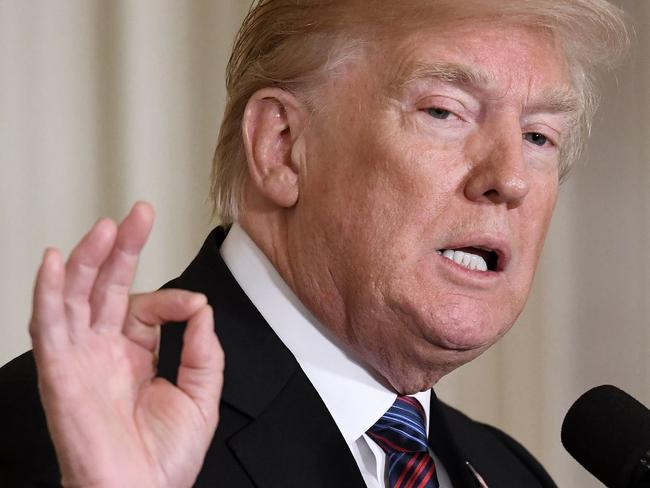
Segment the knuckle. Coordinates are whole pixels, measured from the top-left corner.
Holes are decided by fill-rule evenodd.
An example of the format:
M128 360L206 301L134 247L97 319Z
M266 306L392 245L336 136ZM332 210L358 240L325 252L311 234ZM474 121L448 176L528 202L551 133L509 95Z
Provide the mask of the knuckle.
M79 308L83 306L85 301L81 297L72 295L74 296L66 296L63 300L64 307L66 311L70 311Z
M30 336L32 339L37 338L41 336L41 329L37 323L33 319L29 324L28 328L28 332Z
M80 256L73 254L70 258L68 262L68 267L72 268L76 271L83 274L93 274L97 272L97 267L89 263L84 262Z
M102 295L107 295L126 296L129 292L130 286L122 283L104 283L98 284L95 288L95 293Z
M141 247L131 247L123 245L115 248L115 258L119 260L123 260L128 263L132 263L138 260L141 251Z

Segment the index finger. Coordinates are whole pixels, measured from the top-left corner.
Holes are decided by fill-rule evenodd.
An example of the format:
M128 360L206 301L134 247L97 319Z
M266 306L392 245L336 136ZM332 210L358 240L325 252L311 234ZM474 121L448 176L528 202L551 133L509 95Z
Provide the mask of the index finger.
M51 347L55 349L65 342L67 335L66 323L62 296L64 280L64 271L62 257L56 249L48 248L44 254L42 262L39 268L34 288L32 317L29 326L29 331L37 360L39 359L42 347Z

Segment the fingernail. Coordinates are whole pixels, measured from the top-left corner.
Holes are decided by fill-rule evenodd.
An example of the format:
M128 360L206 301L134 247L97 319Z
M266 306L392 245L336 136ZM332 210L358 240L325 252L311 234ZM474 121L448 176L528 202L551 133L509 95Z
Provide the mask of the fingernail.
M60 261L62 261L58 258L59 254L57 249L53 247L47 247L44 252L42 261L43 265L47 264L49 267L57 269L57 271L60 266Z

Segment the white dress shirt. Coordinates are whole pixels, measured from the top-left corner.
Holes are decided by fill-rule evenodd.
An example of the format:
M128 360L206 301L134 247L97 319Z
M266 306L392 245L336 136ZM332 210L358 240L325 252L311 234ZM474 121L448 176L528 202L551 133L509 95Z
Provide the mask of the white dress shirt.
M383 488L387 486L385 467L386 456L382 449L366 435L366 431L387 411L396 399L396 392L378 375L369 367L361 362L352 352L344 348L320 322L304 307L267 258L240 226L234 223L220 249L221 255L237 282L280 339L292 353L330 412L358 465L364 480L369 488ZM443 464L432 452L435 461L441 488L452 488ZM426 412L428 433L430 390L412 395L419 400Z

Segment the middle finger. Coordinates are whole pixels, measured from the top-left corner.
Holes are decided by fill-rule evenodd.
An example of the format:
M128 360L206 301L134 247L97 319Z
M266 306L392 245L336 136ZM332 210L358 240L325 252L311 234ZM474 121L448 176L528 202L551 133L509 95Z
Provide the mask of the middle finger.
M90 301L92 313L92 321L93 327L100 330L120 331L127 313L129 298L129 293L136 271L140 253L150 233L153 222L153 210L151 206L145 203L137 203L119 226L114 246L110 254L100 270L92 292Z

